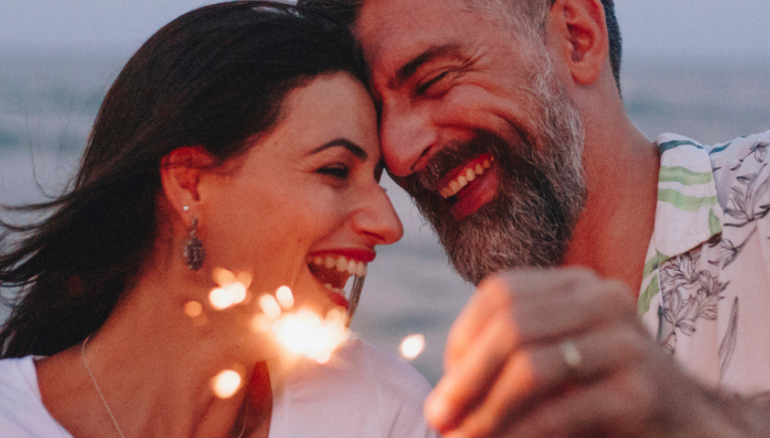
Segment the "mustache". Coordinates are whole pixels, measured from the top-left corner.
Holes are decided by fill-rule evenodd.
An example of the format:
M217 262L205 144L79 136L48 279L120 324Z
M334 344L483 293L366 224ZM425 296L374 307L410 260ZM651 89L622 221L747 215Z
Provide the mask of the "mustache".
M439 183L448 173L485 153L489 153L494 157L502 172L506 174L508 178L515 181L531 177L533 170L541 161L533 149L533 144L524 136L519 133L514 133L512 140L506 140L499 136L487 131L477 131L471 140L463 142L456 142L446 145L434 154L423 169L404 178L404 189L414 197L436 194L440 188Z

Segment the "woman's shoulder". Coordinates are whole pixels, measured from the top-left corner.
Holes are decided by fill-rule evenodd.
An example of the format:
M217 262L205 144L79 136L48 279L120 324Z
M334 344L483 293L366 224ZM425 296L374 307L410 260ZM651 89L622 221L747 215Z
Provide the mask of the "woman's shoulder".
M0 388L3 388L0 392L0 403L4 402L11 394L24 393L34 394L37 389L37 380L33 355L19 358L8 358L0 360Z
M45 437L51 437L72 438L50 415L43 404L38 385L37 377L33 355L20 358L10 358L0 360L0 431L7 435L2 435L22 438Z

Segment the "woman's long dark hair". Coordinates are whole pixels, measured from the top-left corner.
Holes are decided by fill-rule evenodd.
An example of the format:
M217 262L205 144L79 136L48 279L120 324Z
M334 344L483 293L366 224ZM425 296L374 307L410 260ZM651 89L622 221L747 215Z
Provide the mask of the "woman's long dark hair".
M0 285L14 296L4 300L14 307L0 334L0 357L54 354L76 344L104 323L122 294L136 280L153 247L158 222L156 197L160 188L159 169L162 157L181 146L202 146L221 161L246 151L250 137L268 130L277 122L286 92L321 74L346 70L363 81L365 73L352 37L344 27L318 15L279 3L256 1L238 1L202 7L178 18L154 34L128 62L108 92L98 114L72 191L47 203L7 209L16 211L48 213L48 218L31 225L15 225L4 220L0 224L7 229L0 238Z

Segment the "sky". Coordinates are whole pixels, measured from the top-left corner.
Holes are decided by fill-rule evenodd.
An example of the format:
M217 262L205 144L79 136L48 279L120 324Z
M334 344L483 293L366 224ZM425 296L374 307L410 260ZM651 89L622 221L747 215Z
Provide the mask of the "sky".
M770 0L616 0L616 8L624 39L624 51L626 60L645 59L702 59L722 62L726 61L751 59L770 60L770 26L766 23L770 13ZM0 0L0 50L93 50L131 53L157 29L180 14L212 1L200 0Z

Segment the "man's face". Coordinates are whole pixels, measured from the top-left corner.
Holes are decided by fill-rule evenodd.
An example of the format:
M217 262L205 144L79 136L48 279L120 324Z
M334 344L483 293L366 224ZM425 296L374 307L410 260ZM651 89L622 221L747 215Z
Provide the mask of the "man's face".
M573 228L583 208L585 193L581 164L582 138L579 117L563 85L555 77L540 35L526 36L507 27L493 15L467 9L460 0L367 0L355 28L370 65L374 86L382 107L380 131L383 154L391 174L409 191L425 216L430 220L456 269L467 279L476 283L491 272L522 265L555 265L561 261Z

